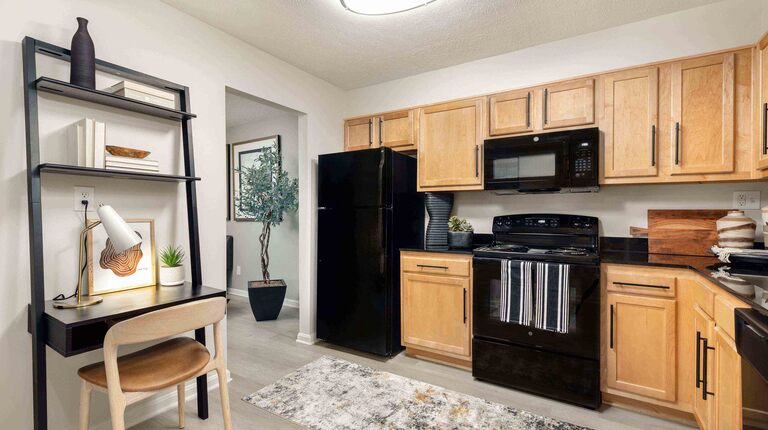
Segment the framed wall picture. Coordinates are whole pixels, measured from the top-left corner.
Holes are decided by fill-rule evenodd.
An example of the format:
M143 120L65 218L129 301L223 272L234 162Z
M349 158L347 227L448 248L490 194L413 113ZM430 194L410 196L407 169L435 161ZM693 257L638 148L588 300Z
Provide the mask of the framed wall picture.
M120 253L116 252L102 225L98 225L87 233L87 243L88 295L96 295L110 292L143 287L153 286L157 284L156 267L154 221L150 219L126 219L127 224L142 238L142 243ZM88 220L89 226L97 220Z
M266 149L275 148L280 155L280 135L276 135L267 137L240 142L232 143L232 193L231 200L234 211L234 220L240 222L255 221L240 211L237 203L237 199L240 189L240 176L239 171L241 166L246 166L253 167L257 163L260 156Z

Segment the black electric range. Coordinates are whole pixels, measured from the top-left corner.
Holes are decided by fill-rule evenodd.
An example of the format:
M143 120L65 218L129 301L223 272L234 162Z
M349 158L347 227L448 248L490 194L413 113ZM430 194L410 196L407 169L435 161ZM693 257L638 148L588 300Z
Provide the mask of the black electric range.
M493 244L473 251L473 377L594 409L601 405L599 352L600 338L600 278L598 221L595 217L555 214L501 215L493 219Z

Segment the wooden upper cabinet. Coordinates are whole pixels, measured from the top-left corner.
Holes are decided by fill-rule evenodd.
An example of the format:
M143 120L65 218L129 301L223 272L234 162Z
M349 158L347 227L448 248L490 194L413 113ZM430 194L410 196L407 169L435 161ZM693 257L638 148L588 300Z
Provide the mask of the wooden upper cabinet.
M533 90L525 90L511 91L493 95L489 97L489 106L490 123L489 135L496 136L528 132L534 130L532 115L532 106Z
M420 109L419 116L418 160L418 191L438 191L483 190L482 146L484 137L484 113L485 97L464 100L429 106Z
M604 134L604 173L606 178L652 176L657 176L659 172L657 159L658 149L658 80L659 72L657 66L639 69L629 70L603 76L604 112L603 130Z
M608 293L608 320L606 338L607 388L671 402L676 401L676 303L674 299Z
M734 124L734 93L735 55L733 52L671 63L671 101L672 119L670 127L671 135L671 174L699 174L726 173L734 171Z
M707 340L707 347L714 348L712 335L714 334L714 322L698 305L694 305L694 317L693 321L695 338L690 340L691 342L695 341L696 346L695 357L695 368L697 372L695 381L690 382L696 384L696 389L693 404L693 411L695 418L701 429L710 429L714 419L714 401L711 395L704 396L703 391L705 388L704 380L706 379L707 383L707 391L711 392L713 384L716 366L715 360L715 356L710 349L705 348L704 340ZM707 360L707 365L704 366L704 360ZM708 370L704 373L704 367Z
M418 138L418 109L409 110L383 114L376 118L377 126L377 138L380 146L389 147L397 151L408 151L417 149L416 143Z
M759 69L759 74L757 83L759 90L757 94L759 103L759 120L760 124L759 131L759 138L758 161L757 165L758 169L768 169L768 33L758 42L758 56L757 61Z
M373 148L379 146L378 142L375 138L377 124L373 117L361 118L346 120L344 129L345 151L349 151Z
M548 129L591 124L594 123L594 79L590 78L554 84L544 87L542 91L542 129Z

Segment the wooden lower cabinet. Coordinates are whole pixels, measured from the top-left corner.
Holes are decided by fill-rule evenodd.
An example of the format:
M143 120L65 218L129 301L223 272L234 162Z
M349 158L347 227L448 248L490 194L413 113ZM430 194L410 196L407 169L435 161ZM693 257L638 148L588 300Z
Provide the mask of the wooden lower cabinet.
M404 252L401 255L401 338L408 354L464 368L471 367L471 301L472 291L471 272L459 271L462 275L454 273L455 268L465 265L471 266L471 255L465 255L430 253ZM439 267L446 267L441 274Z
M714 424L712 428L721 429L742 429L742 396L741 373L741 358L736 349L735 341L720 327L714 327L714 343L716 359L715 378L713 389L715 393Z
M711 394L716 366L716 357L714 353L713 337L714 331L714 321L700 306L694 305L694 333L691 340L695 341L696 348L695 357L695 366L696 372L694 381L696 388L693 403L693 412L697 423L701 429L710 429L713 422L714 412L714 399Z

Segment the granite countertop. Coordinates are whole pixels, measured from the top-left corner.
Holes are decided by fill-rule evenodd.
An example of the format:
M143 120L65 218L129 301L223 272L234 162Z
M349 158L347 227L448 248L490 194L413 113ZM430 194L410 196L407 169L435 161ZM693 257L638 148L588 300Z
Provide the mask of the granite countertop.
M426 246L421 248L407 247L398 249L401 251L426 252L472 255L474 249L488 245L493 241L493 237L491 234L475 233L473 236L473 243L471 248L451 248L442 250L440 249L427 249Z
M742 300L753 308L768 316L768 275L759 275L734 273L729 265L722 262L716 257L656 254L647 253L647 239L621 238L603 237L601 241L601 248L600 255L602 263L636 265L691 269Z

